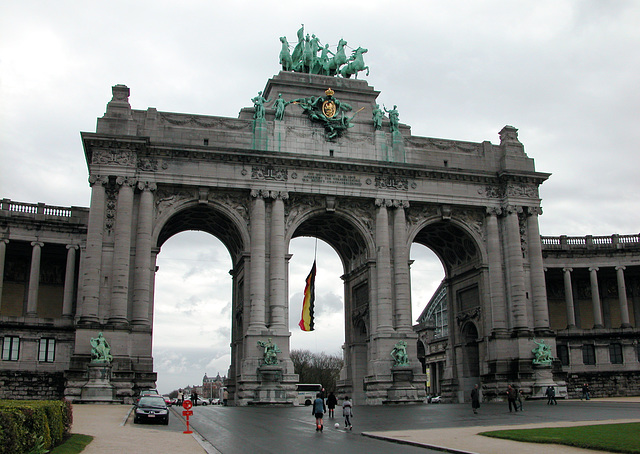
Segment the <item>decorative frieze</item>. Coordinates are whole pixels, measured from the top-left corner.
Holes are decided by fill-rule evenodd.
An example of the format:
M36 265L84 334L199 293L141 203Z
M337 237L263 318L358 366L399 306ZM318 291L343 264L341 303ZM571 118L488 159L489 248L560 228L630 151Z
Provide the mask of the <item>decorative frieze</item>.
M278 181L288 181L288 170L285 168L280 168L273 166L268 165L266 166L253 166L252 168L251 179L257 180Z
M402 178L390 175L384 175L382 176L376 176L375 181L375 187L379 189L390 189L404 191L408 191L409 187L409 180L406 178Z

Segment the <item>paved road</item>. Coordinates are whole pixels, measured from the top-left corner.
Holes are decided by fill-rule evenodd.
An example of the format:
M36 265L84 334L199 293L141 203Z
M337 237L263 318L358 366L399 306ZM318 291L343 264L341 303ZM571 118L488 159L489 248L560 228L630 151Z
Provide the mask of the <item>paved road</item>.
M361 434L371 432L498 425L510 425L534 423L547 423L551 425L565 421L595 421L613 419L637 418L640 413L640 402L577 401L559 401L558 406L549 406L543 401L526 402L523 412L509 413L506 403L484 403L478 415L473 414L469 405L457 404L446 404L399 407L354 407L354 432L333 429L333 422L342 423L342 418L326 419L324 433L317 433L309 407L280 408L207 406L194 408L194 415L191 419L192 427L219 451L225 454L246 453L275 453L282 454L312 447L326 452L345 453L361 452L376 453L425 453L438 452L422 448L398 444L391 446L387 441L372 439Z

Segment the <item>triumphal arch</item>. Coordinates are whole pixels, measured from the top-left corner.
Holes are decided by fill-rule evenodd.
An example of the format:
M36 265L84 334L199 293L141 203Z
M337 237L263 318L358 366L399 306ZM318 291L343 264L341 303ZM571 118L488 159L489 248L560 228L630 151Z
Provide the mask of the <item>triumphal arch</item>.
M437 253L445 269L451 319L444 382L451 395L461 395L482 377L483 389L501 389L521 364L531 365L531 338L554 345L549 323L538 219L540 204L538 188L550 175L536 171L512 125L499 130L499 145L413 136L409 125L401 123L398 107L380 109L377 90L362 79L366 49L359 47L346 58L342 39L332 59L298 44L291 55L282 37L281 69L235 118L131 109L129 87L117 84L95 131L81 133L92 192L85 238L80 245L73 345L69 361L65 394L72 400L80 398L91 356L91 341L100 331L110 341L114 395L125 400L138 388L153 385L152 328L156 258L166 240L185 230L201 230L220 238L232 258L232 359L228 375L231 398L239 405L288 403L294 401L297 379L289 353L289 312L288 277L289 244L294 237L309 236L324 240L334 248L343 263L345 318L344 366L337 386L361 404L407 403L424 401L426 377L417 358L417 337L412 328L410 281L421 278L411 273L410 246L417 242ZM266 364L262 345L268 341L278 345L277 361ZM406 357L391 356L406 345Z

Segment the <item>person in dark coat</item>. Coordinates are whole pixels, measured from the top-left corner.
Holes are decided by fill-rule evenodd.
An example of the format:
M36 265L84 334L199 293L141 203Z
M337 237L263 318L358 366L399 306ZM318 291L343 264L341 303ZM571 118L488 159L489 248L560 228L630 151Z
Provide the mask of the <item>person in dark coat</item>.
M509 411L512 412L512 407L517 413L518 409L516 402L517 395L516 390L512 385L508 385L507 396L509 408Z
M555 388L552 386L548 386L548 387L545 393L548 399L547 404L550 405L557 405L557 402L555 396Z
M477 414L480 407L480 403L479 388L477 383L472 390L471 393L471 400L473 412L475 414Z
M321 396L321 393L318 393L314 402L312 406L312 413L316 419L316 431L323 431L323 416L326 410L324 401Z
M334 418L334 410L337 404L337 399L333 392L331 392L327 398L326 400L326 404L328 409L328 414L330 418Z

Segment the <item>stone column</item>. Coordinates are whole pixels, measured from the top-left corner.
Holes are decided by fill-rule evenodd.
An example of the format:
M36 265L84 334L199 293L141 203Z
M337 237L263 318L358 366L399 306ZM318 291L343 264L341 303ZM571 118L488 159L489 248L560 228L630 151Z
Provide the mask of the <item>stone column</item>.
M374 202L378 208L376 214L375 236L377 251L376 265L377 277L377 293L378 333L389 332L393 332L392 311L392 300L390 250L389 229L388 218L387 201L383 199L378 199Z
M616 270L620 310L621 324L621 328L630 328L631 326L629 317L628 302L626 292L626 286L625 282L624 271L627 268L623 266L618 266L614 268Z
M41 249L44 245L44 243L35 241L36 242L31 242L32 250L30 273L28 289L27 312L27 316L31 316L33 317L37 316L37 309L39 289L39 285L41 254Z
M522 212L522 207L518 207L511 205L506 207L506 214L507 250L509 281L509 293L511 297L511 308L515 329L529 329L527 313L525 289L523 260L519 224L518 213Z
M2 307L2 300L3 282L5 262L6 250L6 246L10 240L4 239L0 239L0 311Z
M395 328L403 332L413 332L411 321L411 295L409 274L407 233L405 209L410 204L406 201L398 201L393 220L393 239L395 286Z
M550 326L547 297L542 254L542 247L539 229L538 216L541 212L541 207L527 207L527 214L528 254L529 252L530 275L534 322L534 328L540 330L548 330Z
M108 322L114 324L124 324L128 323L128 315L129 276L131 256L131 240L133 205L133 186L136 181L122 177L118 177L116 182L120 187L117 200L117 214L114 234L113 279L110 314Z
M251 192L252 201L250 211L250 232L251 236L250 251L251 255L250 264L250 318L248 330L254 332L259 332L265 329L265 251L266 236L265 227L266 222L265 217L265 205L263 191L253 190Z
M602 314L601 305L599 294L599 290L597 272L600 269L596 267L590 267L589 270L590 274L590 278L592 298L592 303L594 320L594 324L593 328L603 328Z
M506 331L506 316L505 291L503 268L503 263L501 251L497 216L503 213L501 208L487 207L486 211L487 217L487 246L489 270L492 321L493 331Z
M139 325L150 325L149 314L150 297L151 287L150 288L152 270L151 261L151 241L153 214L153 203L154 197L152 191L156 191L156 184L151 182L138 182L138 189L141 190L138 214L138 221L136 239L134 270L133 298L132 317L132 324Z
M574 270L571 268L563 268L564 286L566 308L567 318L567 328L575 328L576 326L575 312L573 295L571 273Z
M287 330L285 315L286 298L285 279L286 264L285 259L285 242L284 199L288 198L288 193L272 193L272 197L276 196L272 203L271 218L270 261L270 329L285 331Z
M73 318L73 295L75 284L75 276L76 252L79 248L78 245L72 244L66 246L68 251L67 256L65 276L63 298L62 316L66 318Z
M103 240L105 213L105 190L104 185L108 182L108 178L95 175L90 175L89 180L92 190L88 222L86 246L83 263L82 292L82 305L79 309L81 316L77 323L81 324L98 322L98 316L100 285Z

